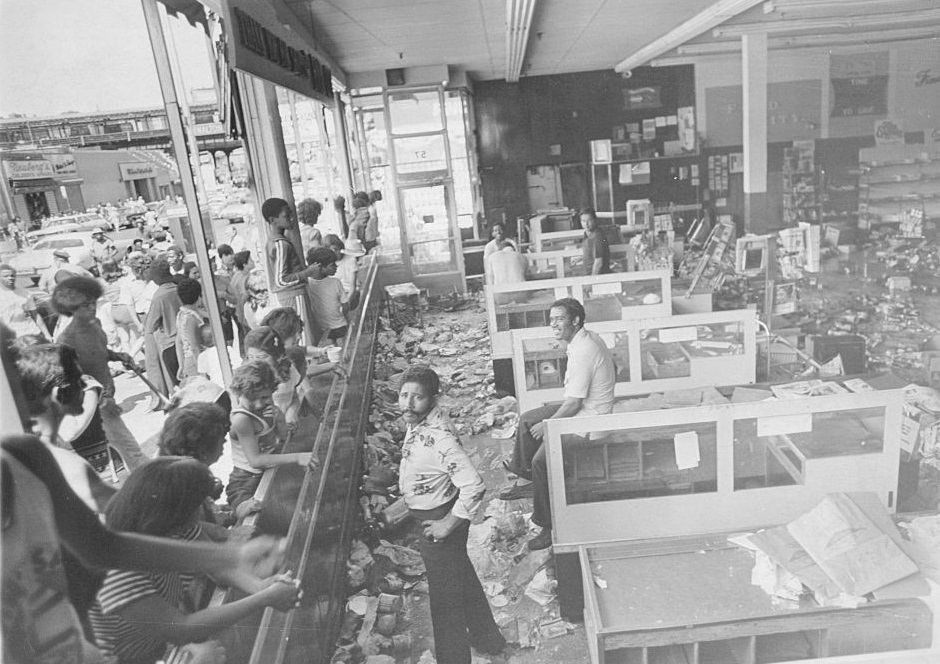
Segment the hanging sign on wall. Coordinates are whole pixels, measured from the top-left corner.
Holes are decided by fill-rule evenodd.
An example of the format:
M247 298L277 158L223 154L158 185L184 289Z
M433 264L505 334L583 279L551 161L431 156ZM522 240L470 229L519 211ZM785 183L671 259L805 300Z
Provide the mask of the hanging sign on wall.
M885 52L843 55L832 54L830 58L831 117L848 117L864 115L883 115L887 113L887 100L889 53Z

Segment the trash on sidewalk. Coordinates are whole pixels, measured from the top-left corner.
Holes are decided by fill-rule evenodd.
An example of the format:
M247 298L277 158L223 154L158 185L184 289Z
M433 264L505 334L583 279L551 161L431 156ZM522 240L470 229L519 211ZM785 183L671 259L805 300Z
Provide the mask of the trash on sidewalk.
M547 571L543 568L537 572L527 586L525 591L525 595L542 606L549 604L555 597L555 588L557 584L555 580L548 577Z
M393 544L385 540L381 540L379 546L374 549L373 554L385 556L399 569L397 570L406 576L418 576L424 574L426 570L423 560L419 552L410 548Z

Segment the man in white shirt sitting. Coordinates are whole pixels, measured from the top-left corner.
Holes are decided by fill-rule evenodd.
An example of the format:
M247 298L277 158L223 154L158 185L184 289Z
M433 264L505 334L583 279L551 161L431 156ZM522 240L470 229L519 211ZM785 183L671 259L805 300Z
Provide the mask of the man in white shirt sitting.
M525 412L520 418L512 460L503 463L506 470L520 478L517 483L500 493L500 499L509 500L533 496L532 522L541 527L542 531L528 543L528 549L537 550L551 546L551 517L545 447L543 441L545 430L545 420L608 414L612 411L616 371L610 351L599 335L584 328L585 312L582 304L574 298L563 298L554 302L550 309L549 322L556 339L566 343L567 367L564 379L564 400L560 406L548 405Z

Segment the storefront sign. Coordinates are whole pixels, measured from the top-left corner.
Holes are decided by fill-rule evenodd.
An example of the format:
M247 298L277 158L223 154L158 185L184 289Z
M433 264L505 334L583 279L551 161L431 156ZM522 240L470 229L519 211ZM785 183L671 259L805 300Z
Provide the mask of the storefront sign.
M78 173L76 162L73 154L49 154L45 157L51 164L56 177L76 177Z
M54 177L54 173L52 165L44 159L37 159L35 160L16 160L4 161L3 163L7 178L14 180L24 180L31 179L50 178Z
M905 138L903 129L897 120L889 119L884 119L876 122L874 126L874 136L876 145L901 145L905 143Z
M132 162L130 163L118 163L122 180L126 181L152 178L157 176L157 168L152 164L140 162Z
M330 105L333 101L332 70L314 55L312 45L306 44L295 32L284 29L283 20L278 18L277 9L268 3L259 3L246 0L225 0L222 4L224 13L231 66Z

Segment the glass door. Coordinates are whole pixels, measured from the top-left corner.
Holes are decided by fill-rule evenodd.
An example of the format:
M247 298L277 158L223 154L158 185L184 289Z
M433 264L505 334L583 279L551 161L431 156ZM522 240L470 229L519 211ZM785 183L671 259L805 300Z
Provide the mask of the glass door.
M403 90L385 93L385 105L391 145L391 157L395 180L401 225L405 263L411 280L419 286L438 292L465 289L450 159L447 122L442 88L418 90Z
M405 222L403 226L407 238L411 272L413 278L424 280L432 275L436 278L453 275L458 272L457 250L453 230L453 198L452 183L400 187L399 196Z

